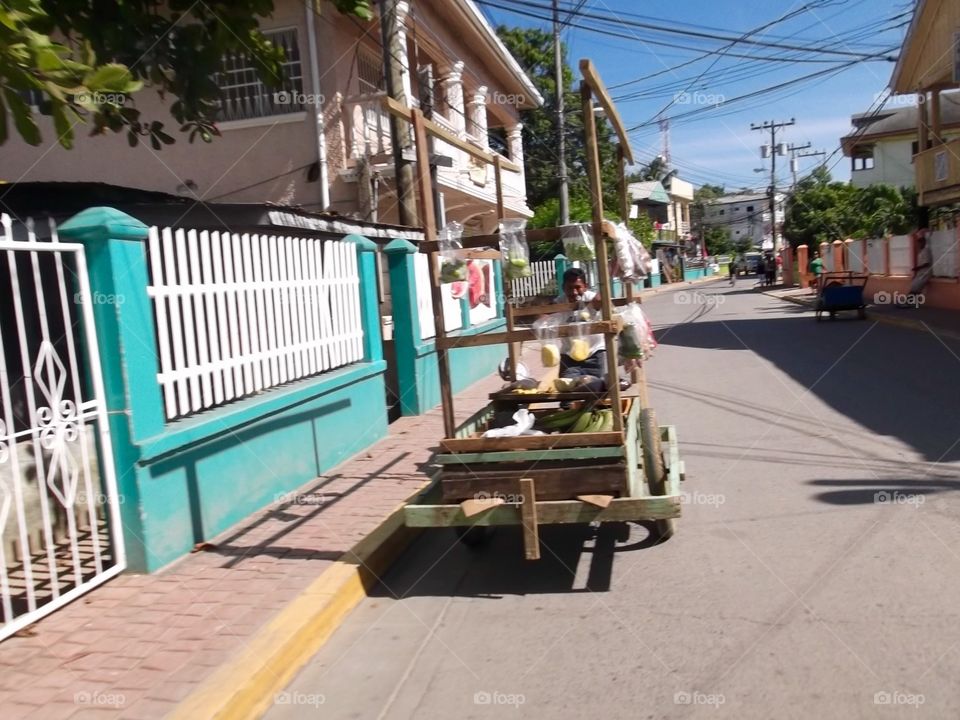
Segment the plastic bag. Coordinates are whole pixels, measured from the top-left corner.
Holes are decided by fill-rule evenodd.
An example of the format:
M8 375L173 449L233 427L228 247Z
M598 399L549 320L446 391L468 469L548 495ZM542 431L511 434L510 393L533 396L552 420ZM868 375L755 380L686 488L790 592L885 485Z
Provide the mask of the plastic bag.
M438 243L440 255L440 282L444 284L467 281L468 276L466 260L456 256L452 251L462 248L460 240L463 232L463 226L457 222L450 222L441 229L438 235Z
M638 303L632 303L617 310L617 315L624 319L624 327L619 336L618 355L621 362L626 367L631 367L640 361L649 357L657 345L652 328L649 322Z
M491 429L484 432L482 437L514 437L524 435L542 435L545 433L532 429L537 418L525 408L519 410L512 416L515 424L507 427Z
M580 224L561 226L561 236L564 254L568 260L590 262L596 257L592 223L580 223Z
M538 318L532 325L532 329L536 337L541 343L541 361L544 367L554 367L560 364L560 349L557 341L559 336L558 328L565 320L564 314L556 313Z
M511 280L532 276L529 248L525 235L526 219L500 220L500 246L504 279Z
M649 253L623 222L614 225L609 224L609 231L614 247L611 264L611 276L620 278L629 282L639 282L650 275L650 257Z
M571 334L564 338L564 354L568 355L574 362L581 362L589 358L594 347L602 342L603 336L589 333L589 325L598 320L599 312L593 309L588 302L581 302L579 308L573 311L569 317L569 321L574 325Z

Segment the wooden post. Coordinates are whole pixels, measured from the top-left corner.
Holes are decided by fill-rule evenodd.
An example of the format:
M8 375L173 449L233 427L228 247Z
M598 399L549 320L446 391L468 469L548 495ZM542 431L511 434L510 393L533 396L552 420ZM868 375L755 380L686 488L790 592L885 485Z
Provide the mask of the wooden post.
M592 205L593 232L596 246L597 266L600 284L602 319L608 322L612 321L613 314L607 248L602 232L603 215L602 182L591 88L587 81L581 81L581 94L583 118L587 150L587 163ZM613 408L614 426L615 431L623 432L623 421L616 353L616 339L614 333L609 333L604 335L607 355L607 385Z
M932 144L936 146L943 143L941 124L941 113L940 92L940 88L934 88L930 93L930 115L929 122L932 130L931 137Z
M524 478L519 481L521 500L521 516L523 527L525 554L526 560L540 560L540 555L538 526L534 480L530 478Z
M429 242L435 242L437 238L435 220L428 147L423 115L418 109L413 109L412 114L417 165L416 174L417 192L425 240ZM439 341L436 346L445 437L453 438L456 430L448 351ZM431 282L431 293L434 315L436 336L438 340L446 337L440 279L439 256L438 252L429 252L429 263Z
M922 153L927 149L929 142L928 124L926 106L927 95L925 91L921 91L918 95L917 115L918 117L918 153Z
M501 259L501 270L505 317L508 331L515 330L512 282L504 273L505 267ZM505 212L503 197L501 157L499 154L494 154L494 167L497 215L498 221L504 219ZM508 354L511 378L516 382L517 378L517 366L522 345L515 343L508 343Z

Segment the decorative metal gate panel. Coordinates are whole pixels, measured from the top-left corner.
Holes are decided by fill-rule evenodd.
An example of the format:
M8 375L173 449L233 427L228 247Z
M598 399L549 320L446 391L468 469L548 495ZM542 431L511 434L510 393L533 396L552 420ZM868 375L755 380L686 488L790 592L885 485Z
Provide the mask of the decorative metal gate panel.
M35 227L31 219L22 224L0 214L0 620L0 640L67 603L123 570L125 563L116 483L92 307L93 302L123 302L123 298L90 296L83 244L60 243L52 220Z

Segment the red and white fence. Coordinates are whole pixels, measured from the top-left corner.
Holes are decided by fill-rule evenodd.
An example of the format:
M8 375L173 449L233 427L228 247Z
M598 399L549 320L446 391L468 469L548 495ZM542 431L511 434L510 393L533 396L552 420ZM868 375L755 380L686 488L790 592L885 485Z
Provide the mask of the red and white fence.
M171 420L363 359L363 338L356 248L350 243L318 237L270 235L152 227L149 246L150 274L149 296L153 297L160 359L158 381L163 391L166 418Z

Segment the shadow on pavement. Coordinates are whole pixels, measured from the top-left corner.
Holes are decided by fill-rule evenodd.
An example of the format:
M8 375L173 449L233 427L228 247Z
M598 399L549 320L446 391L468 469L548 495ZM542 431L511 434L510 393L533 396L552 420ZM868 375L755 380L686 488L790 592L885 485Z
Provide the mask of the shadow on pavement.
M879 479L875 478L860 480L839 479L810 481L810 485L827 488L834 487L844 489L823 491L814 496L817 500L834 505L911 505L925 504L931 497L960 490L960 480L955 477L934 476L918 480L896 479Z
M949 463L960 459L957 376L960 371L960 343L868 321L816 323L807 315L789 313L789 306L784 306L778 317L722 320L715 313L700 316L697 322L682 322L657 331L659 345L730 351L752 351L795 379L806 390L874 435L896 438L917 450L925 460ZM776 398L739 398L744 414L756 409L755 399L784 411L809 412L812 397L799 402L800 388L786 389ZM717 355L713 372L723 378L724 354ZM807 422L811 430L822 424L812 415ZM787 415L795 421L804 422L802 415Z
M451 528L428 529L406 553L404 562L396 563L369 595L377 597L397 597L447 596L494 598L513 595L597 592L610 591L613 567L618 555L651 548L659 544L650 533L650 528L636 523L606 523L598 527L586 525L549 525L540 527L541 557L539 561L525 561L522 534L519 526L494 527L486 542L474 547L467 547L458 541Z

